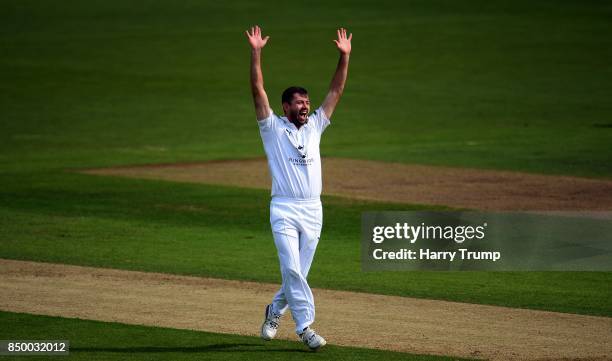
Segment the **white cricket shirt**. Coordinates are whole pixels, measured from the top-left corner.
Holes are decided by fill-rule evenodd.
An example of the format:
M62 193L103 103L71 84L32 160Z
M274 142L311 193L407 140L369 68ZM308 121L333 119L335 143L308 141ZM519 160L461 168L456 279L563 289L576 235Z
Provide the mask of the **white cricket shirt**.
M285 117L279 117L270 109L269 117L258 121L260 132L264 147L272 180L271 197L283 197L303 200L319 198L322 190L321 160L319 147L321 135L330 122L320 106L308 118L308 122L299 129Z

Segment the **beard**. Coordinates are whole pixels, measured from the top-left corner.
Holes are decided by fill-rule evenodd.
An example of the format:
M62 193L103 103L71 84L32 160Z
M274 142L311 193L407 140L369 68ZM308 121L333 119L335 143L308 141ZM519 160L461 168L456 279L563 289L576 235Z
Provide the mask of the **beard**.
M303 110L291 110L289 116L290 114L290 120L294 120L302 124L306 123L308 119L308 110L301 109Z

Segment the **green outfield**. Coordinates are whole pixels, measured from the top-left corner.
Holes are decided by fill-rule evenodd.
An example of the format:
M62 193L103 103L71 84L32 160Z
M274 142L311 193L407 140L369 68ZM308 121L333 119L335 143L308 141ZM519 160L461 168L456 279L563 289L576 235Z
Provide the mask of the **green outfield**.
M145 1L134 4L112 0L103 2L65 2L7 1L0 2L0 229L0 258L18 259L271 282L281 281L268 221L269 191L77 174L80 168L264 157L248 86L249 51L243 30L257 22L271 38L263 54L263 72L272 107L279 113L280 94L287 85L299 84L309 89L314 104L322 100L338 58L332 40L338 25L353 31L353 50L346 92L322 141L321 155L385 161L493 169L612 179L612 67L612 5L596 1L445 1L309 2L302 4L280 2ZM485 272L405 272L361 273L359 254L360 215L362 211L434 209L429 206L358 201L325 196L325 230L308 280L316 287L607 316L612 316L612 273L580 272L489 273ZM279 342L271 353L264 353L258 340L251 338L2 313L2 338L62 334L74 341L75 355L87 359L188 359L209 351L217 358L302 358L295 344ZM328 351L336 359L389 359L406 355L337 347ZM160 345L147 343L149 333L154 333Z
M493 1L438 1L323 2L294 3L237 1L228 6L209 1L146 1L133 6L115 0L96 4L71 1L55 4L32 1L3 1L1 17L2 47L2 169L14 170L251 157L263 155L255 124L248 83L249 50L243 31L256 21L272 37L263 57L264 77L273 108L280 112L280 93L289 84L301 84L309 89L314 103L322 100L336 63L337 54L331 39L340 23L354 33L354 48L347 89L322 146L323 155L435 164L610 177L611 104L612 72L608 65L612 55L609 21L612 11L606 2L590 1Z

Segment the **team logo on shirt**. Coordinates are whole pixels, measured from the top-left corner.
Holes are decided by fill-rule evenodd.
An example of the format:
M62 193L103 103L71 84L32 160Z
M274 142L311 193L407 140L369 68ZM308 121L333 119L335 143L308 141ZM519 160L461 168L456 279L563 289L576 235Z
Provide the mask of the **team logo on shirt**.
M314 159L313 157L309 158L304 158L288 157L288 160L291 164L299 166L309 166L313 164L314 163Z

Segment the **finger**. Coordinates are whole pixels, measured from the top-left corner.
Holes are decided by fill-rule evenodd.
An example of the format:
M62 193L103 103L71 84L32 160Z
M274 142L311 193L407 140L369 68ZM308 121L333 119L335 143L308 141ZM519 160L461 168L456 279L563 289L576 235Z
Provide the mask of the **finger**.
M344 28L342 29L343 33L343 38L346 39L346 29Z
M339 46L339 42L337 40L333 40L333 43L334 41L336 45Z
M271 36L267 36L263 39L264 43L267 42L270 37Z
M337 35L338 39L341 39L341 32L339 28L337 31Z
M253 27L251 27L251 35L252 37L255 33L255 28Z
M349 43L350 42L352 38L352 34L351 32L348 38Z

